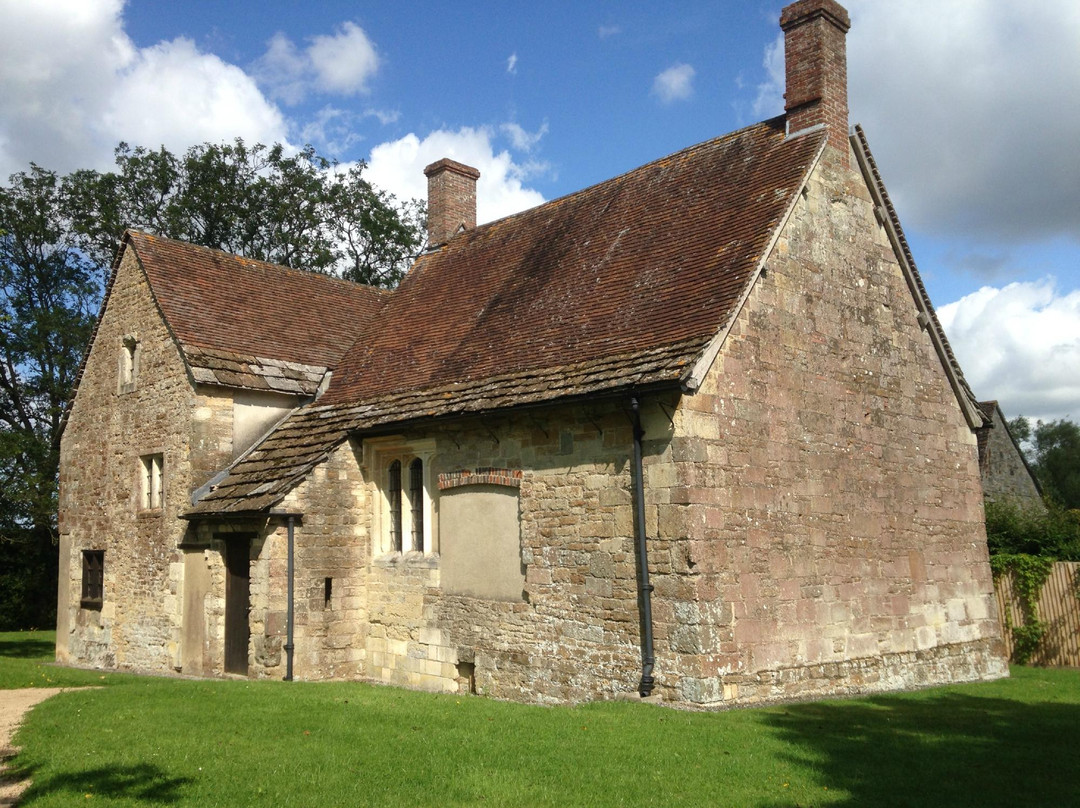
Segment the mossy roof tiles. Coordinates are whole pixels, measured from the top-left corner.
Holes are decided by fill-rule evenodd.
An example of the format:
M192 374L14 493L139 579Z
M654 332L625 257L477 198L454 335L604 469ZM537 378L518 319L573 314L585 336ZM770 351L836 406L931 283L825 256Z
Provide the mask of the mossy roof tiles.
M822 133L787 139L780 117L692 147L582 191L458 235L442 247L421 257L383 308L363 340L354 344L336 373L322 403L346 405L393 393L471 382L504 374L546 370L678 344L692 346L684 357L687 362L728 322L822 145Z
M308 368L293 380L306 382L313 371L335 367L364 325L373 318L388 296L386 292L328 276L287 268L136 231L127 231L123 249L133 247L148 278L156 300L172 332L195 365L222 373L222 384L275 390L269 379L290 377L275 361ZM209 362L215 359L221 364L246 363L252 367L242 371L230 366L213 367ZM310 384L286 385L286 392L314 391ZM252 383L251 375L264 379Z

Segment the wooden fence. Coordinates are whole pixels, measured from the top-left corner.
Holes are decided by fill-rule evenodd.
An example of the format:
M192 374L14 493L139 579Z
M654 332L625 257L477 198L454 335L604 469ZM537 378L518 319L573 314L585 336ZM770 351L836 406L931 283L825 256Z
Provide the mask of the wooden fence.
M1041 592L1038 604L1039 617L1046 626L1046 633L1029 661L1032 665L1048 667L1080 667L1080 562L1056 562ZM1012 624L1022 624L1024 611L1014 589L1012 573L1000 575L996 583L999 622L1009 658L1013 656L1013 639L1006 625L1006 614L1010 615Z

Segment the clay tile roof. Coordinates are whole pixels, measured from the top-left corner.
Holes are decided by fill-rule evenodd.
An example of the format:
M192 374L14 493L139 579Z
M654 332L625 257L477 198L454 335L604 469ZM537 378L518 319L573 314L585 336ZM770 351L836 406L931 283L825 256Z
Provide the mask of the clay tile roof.
M293 375L304 376L304 367L313 371L335 367L362 328L374 317L388 295L383 291L323 275L292 269L135 231L128 231L123 244L133 246L164 316L188 358L216 354L217 359L243 363L248 358L264 370L253 375L279 378L288 375L265 360L278 360L295 365ZM273 384L244 384L245 378L230 379L238 385L273 390ZM282 383L288 393L311 385Z
M578 193L464 233L419 260L339 366L328 392L317 402L298 411L254 450L234 464L227 476L188 512L189 517L272 508L350 433L438 416L451 416L581 396L678 384L717 334L729 323L821 149L822 132L787 140L782 117L695 146Z
M628 356L679 343L682 363L672 364L673 383L731 317L819 150L823 133L788 139L780 117L687 149L577 193L460 234L439 249L421 257L382 310L364 341L354 345L342 362L322 402L349 404L400 392L441 388L510 374L553 370L616 356Z

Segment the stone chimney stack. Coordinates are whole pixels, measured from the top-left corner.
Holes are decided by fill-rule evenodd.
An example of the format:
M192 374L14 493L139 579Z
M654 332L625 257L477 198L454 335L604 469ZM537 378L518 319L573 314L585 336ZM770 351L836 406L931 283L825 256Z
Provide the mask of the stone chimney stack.
M428 179L428 199L427 212L429 248L444 244L460 231L474 228L476 224L476 183L481 173L475 168L445 158L427 166L423 171Z
M834 0L799 0L783 8L780 24L785 36L785 58L786 76L785 107L788 135L822 124L827 128L829 144L839 150L841 162L847 166L848 154L848 113L846 59L846 34L850 27L848 12Z

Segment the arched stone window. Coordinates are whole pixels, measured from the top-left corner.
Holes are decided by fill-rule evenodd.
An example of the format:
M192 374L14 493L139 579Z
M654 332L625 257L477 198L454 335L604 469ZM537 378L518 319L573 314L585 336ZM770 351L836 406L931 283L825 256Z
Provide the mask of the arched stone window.
M386 494L389 506L389 524L390 550L400 552L402 548L401 461L396 459L390 463L388 470Z
M411 517L412 549L419 552L424 552L424 511L425 505L423 463L420 458L414 458L409 465L409 497L411 509Z
M375 489L373 520L374 539L372 549L375 556L391 553L413 553L432 554L438 552L438 542L435 533L435 506L432 494L434 484L430 477L431 460L436 446L432 440L407 441L399 437L365 439L365 464L371 471Z

